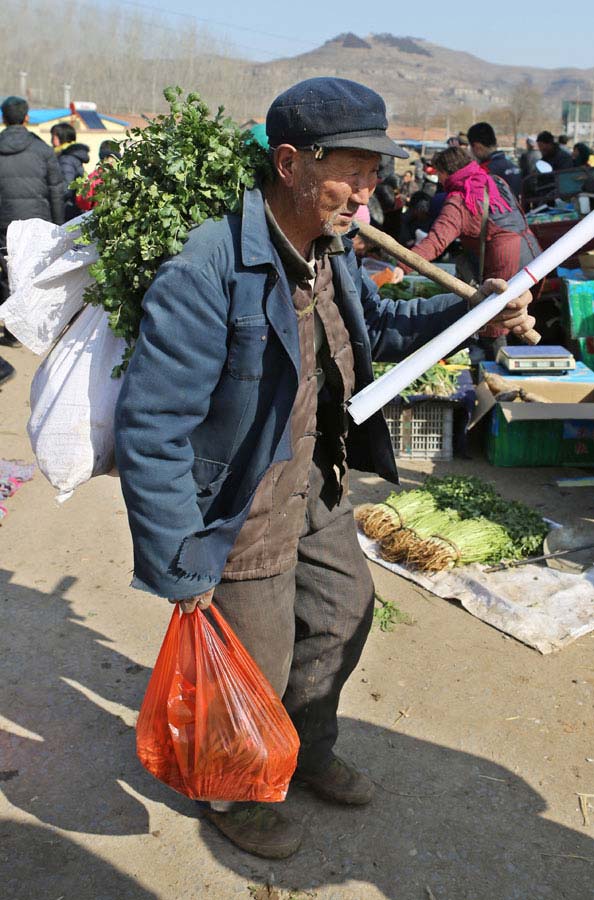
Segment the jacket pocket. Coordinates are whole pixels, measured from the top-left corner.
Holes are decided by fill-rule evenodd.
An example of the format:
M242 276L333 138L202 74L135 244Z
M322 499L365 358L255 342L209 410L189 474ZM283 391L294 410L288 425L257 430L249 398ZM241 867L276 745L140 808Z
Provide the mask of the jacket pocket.
M225 463L199 457L195 457L192 473L196 488L198 498L210 497L217 493L219 488L229 472L229 466Z
M263 315L241 317L234 322L227 361L228 372L234 378L241 380L260 380L263 373L263 357L268 343L269 333L269 326L266 319Z

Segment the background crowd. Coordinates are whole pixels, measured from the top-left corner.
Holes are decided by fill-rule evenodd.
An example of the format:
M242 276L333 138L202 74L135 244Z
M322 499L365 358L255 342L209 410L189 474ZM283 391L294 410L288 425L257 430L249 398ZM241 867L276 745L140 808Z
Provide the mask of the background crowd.
M539 202L550 202L558 187L558 173L577 173L581 191L594 193L594 157L588 144L578 142L569 150L567 137L544 131L525 140L525 149L514 160L499 148L495 131L488 122L479 122L447 140L445 148L430 158L417 150L404 171L396 172L393 159L385 156L376 190L363 214L374 225L429 260L438 259L448 250L460 278L475 284L488 277L508 278L540 251L538 244L528 225L525 212ZM0 302L9 295L6 255L6 231L12 221L35 217L61 225L91 208L105 168L119 156L117 143L104 140L99 149L99 157L82 190L80 181L90 160L89 146L79 141L73 124L62 122L51 127L51 147L27 128L29 108L26 100L12 95L1 104L4 127L0 138ZM361 260L384 259L382 252L368 241L357 240L357 251ZM0 357L0 383L15 374L11 366ZM4 328L0 343L14 346L15 338ZM406 273L405 267L397 267L391 277L396 282ZM499 339L501 334L490 334L483 337ZM494 350L489 340L487 350Z

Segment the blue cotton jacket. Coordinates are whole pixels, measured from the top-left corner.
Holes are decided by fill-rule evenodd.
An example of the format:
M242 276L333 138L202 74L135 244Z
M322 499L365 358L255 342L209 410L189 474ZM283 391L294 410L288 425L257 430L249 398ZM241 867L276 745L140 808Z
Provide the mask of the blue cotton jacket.
M123 384L116 411L116 455L134 546L134 586L165 597L180 600L206 591L218 583L229 552L248 513L257 486L271 464L292 458L290 418L297 390L300 367L298 328L290 290L279 256L270 239L261 191L257 188L244 194L243 213L209 221L192 231L181 253L161 266L143 301L144 314L138 340ZM467 312L466 302L452 295L398 302L380 298L374 283L359 269L349 239L344 239L345 253L332 257L336 300L352 340L357 391L373 380L371 360L398 361ZM394 481L398 480L387 427L380 412L363 425L349 424L348 464Z

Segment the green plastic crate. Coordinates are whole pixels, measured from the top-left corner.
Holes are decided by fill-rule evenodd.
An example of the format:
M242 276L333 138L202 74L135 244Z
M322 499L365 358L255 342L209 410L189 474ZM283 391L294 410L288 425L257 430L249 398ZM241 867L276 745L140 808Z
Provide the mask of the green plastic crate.
M568 334L572 339L583 338L594 335L594 280L584 281L575 281L568 279L563 279L566 302L564 309L565 326Z
M487 456L490 463L496 466L506 467L555 466L592 466L594 462L594 421L579 420L507 421L498 405L492 411L487 437Z

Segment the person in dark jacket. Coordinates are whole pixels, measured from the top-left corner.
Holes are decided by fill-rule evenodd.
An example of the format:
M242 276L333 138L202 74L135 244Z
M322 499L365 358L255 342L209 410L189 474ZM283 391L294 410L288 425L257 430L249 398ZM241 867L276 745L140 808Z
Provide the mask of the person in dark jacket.
M570 153L556 142L552 132L544 130L537 135L537 144L542 156L542 160L550 164L554 172L568 168L572 168L574 164Z
M488 122L480 122L471 126L468 131L468 138L472 154L486 172L492 176L496 175L504 179L509 185L515 196L519 197L521 189L521 175L519 167L506 156L504 152L498 149L495 131Z
M80 211L76 203L76 190L71 187L72 182L85 175L84 166L90 159L90 150L88 145L77 142L75 129L68 123L58 123L51 128L51 138L63 176L66 188L64 196L65 204L65 217L67 221L79 215Z
M406 156L386 135L388 123L383 99L367 87L344 79L319 77L292 86L274 101L266 117L272 169L271 178L244 193L242 212L207 221L192 231L181 253L162 265L144 298L140 332L118 400L115 421L116 457L134 544L134 586L177 603L187 615L214 602L281 698L300 737L297 777L322 798L348 806L370 803L374 786L369 778L333 753L338 731L337 710L341 689L360 658L373 618L374 591L369 569L359 547L346 478L348 465L397 479L389 432L380 412L358 427L345 415L349 397L373 380L372 359L397 361L464 315L467 302L448 294L425 300L395 301L384 298L358 263L347 235L356 227L355 216L376 187L381 153ZM287 818L278 804L214 803L204 813L235 845L261 856L281 858L296 852L303 836L302 825ZM533 325L523 294L502 316L521 331Z
M63 177L54 153L42 140L27 129L28 117L28 103L21 98L9 96L2 105L2 116L5 129L0 135L0 246L5 247L6 231L10 222L20 219L39 218L58 224L64 223Z
M54 153L42 140L27 129L28 117L28 105L26 100L10 95L2 104L2 118L5 128L0 134L0 252L5 254L7 229L12 221L33 218L38 218L58 224L63 224L65 215L63 193L64 187L62 174ZM9 290L8 281L3 267L0 277L0 303L7 298ZM3 343L17 343L5 328Z

